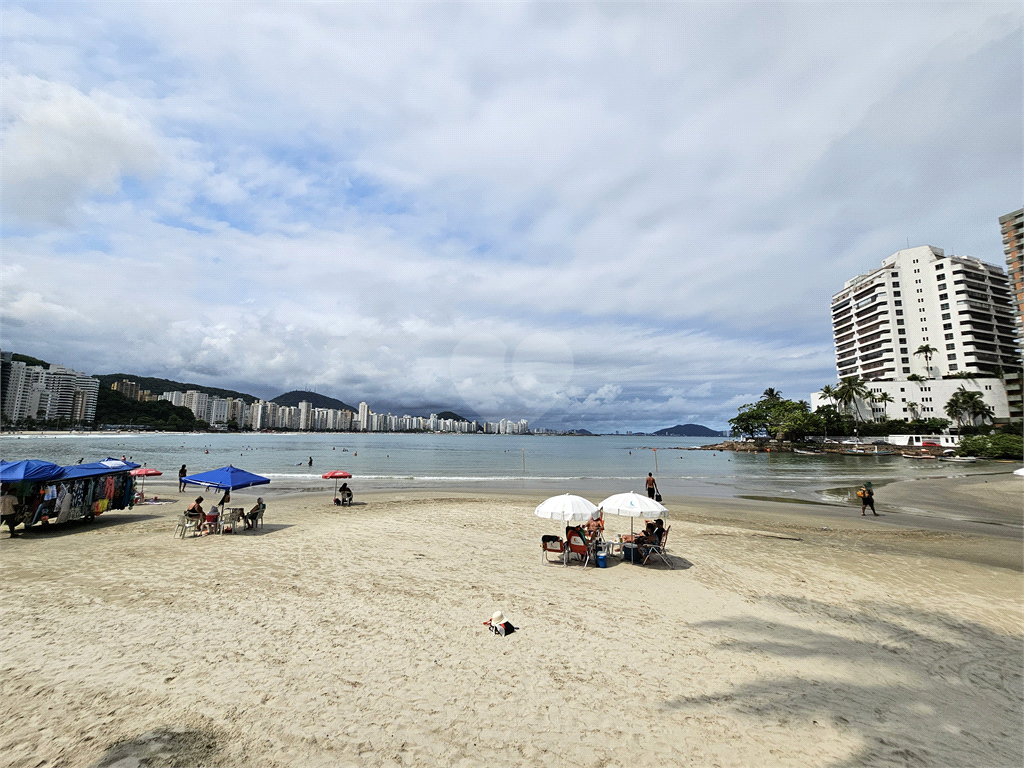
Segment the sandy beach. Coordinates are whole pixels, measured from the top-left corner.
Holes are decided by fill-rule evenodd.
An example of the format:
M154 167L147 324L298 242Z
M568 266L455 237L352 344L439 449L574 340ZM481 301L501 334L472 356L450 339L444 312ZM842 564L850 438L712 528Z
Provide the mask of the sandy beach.
M1019 482L1003 476L986 491L973 482L935 491L946 499L979 498L986 515L1010 517L997 534L959 527L951 517L923 528L893 506L898 483L879 493L881 518L860 518L859 509L750 500L668 499L672 569L615 562L605 569L540 565L539 539L560 528L531 514L542 496L435 493L362 495L353 509L335 509L329 492L270 497L265 529L256 534L176 539L171 534L181 505L172 482L147 486L176 501L105 515L92 525L76 524L2 540L2 764L13 766L560 766L566 765L1018 766L1024 761L1023 634ZM492 636L481 623L499 608L519 629L507 638ZM629 520L611 517L608 533L628 531ZM240 491L235 502L251 504L256 495Z

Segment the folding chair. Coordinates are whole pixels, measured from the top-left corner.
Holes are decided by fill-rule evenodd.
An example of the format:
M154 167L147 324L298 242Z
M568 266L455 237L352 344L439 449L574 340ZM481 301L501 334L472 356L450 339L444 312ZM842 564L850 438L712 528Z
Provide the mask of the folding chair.
M543 535L541 544L542 554L541 560L542 564L556 563L565 560L566 554L565 544L562 538L554 535ZM558 559L551 561L549 553L553 553L558 555Z
M577 527L568 527L566 530L566 545L568 550L565 559L565 565L567 566L570 559L574 556L578 557L583 563L583 567L585 568L593 555L592 548L588 543L585 535L581 529Z
M661 538L659 544L644 545L641 547L642 561L642 565L646 565L648 561L651 557L659 557L670 569L674 568L667 558L667 541L671 526L669 526L665 531Z

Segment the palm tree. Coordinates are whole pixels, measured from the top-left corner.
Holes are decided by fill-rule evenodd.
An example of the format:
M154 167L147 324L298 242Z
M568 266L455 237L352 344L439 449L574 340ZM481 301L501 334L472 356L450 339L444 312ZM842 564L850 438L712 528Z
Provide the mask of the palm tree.
M892 396L885 392L881 392L872 399L876 402L882 403L884 420L887 420L887 404L895 401Z
M844 410L848 413L850 404L854 405L857 421L862 421L858 400L868 400L871 396L869 390L864 381L859 376L850 376L842 379L840 384L835 391L835 399L844 406Z
M770 387L763 392L761 399L771 402L778 402L782 400L781 393L774 388Z
M908 381L921 382L926 381L926 378L917 374L911 374L906 377Z
M930 378L931 373L930 368L930 362L933 354L939 351L937 348L933 347L929 344L924 344L919 346L917 350L913 353L914 356L923 355L926 361L926 369L928 376L925 378Z
M836 388L831 385L825 385L820 388L820 393L823 398L830 401L835 405L835 398Z
M907 405L908 409L910 412L913 420L917 420L918 414L919 403L915 402L908 402Z

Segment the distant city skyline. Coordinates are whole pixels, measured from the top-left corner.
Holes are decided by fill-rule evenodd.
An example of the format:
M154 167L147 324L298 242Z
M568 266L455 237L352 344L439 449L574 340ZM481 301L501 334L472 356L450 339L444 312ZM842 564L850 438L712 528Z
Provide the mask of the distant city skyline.
M9 3L4 5L4 143L0 331L3 347L90 372L125 372L247 392L266 399L299 387L389 410L445 408L489 422L511 413L541 427L648 432L682 422L723 429L739 407L770 386L796 399L836 379L829 302L838 284L900 249L928 245L1001 266L1004 260L999 218L1021 205L1022 8L1019 2L944 3L372 4L337 3L272 5L141 3Z

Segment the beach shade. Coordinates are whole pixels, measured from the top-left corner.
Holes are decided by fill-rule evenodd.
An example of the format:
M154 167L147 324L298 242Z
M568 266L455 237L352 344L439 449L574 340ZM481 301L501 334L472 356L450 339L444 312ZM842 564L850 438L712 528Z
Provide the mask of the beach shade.
M142 478L142 486L141 491L144 501L144 488L145 478L148 476L158 476L162 475L162 472L153 468L142 467L131 471L129 474L133 476Z
M63 479L77 479L107 475L122 472L127 472L142 465L129 461L125 461L108 457L107 459L101 461L82 464L69 465L64 467Z
M22 460L12 462L0 461L0 482L6 483L15 482L42 482L61 478L64 474L64 468L53 463L39 460Z
M538 517L566 522L571 521L584 521L590 519L591 515L597 508L593 503L582 497L567 493L549 498L536 507L535 513Z
M631 520L631 534L633 530L633 518L646 516L653 517L660 513L667 512L667 508L649 497L632 492L613 495L607 498L598 505L604 512L624 516L629 516Z
M186 484L216 488L222 490L233 490L270 483L269 479L229 465L221 468L181 478L181 482Z
M335 479L335 488L334 495L337 496L337 478L351 478L352 474L342 470L334 470L323 474L322 479Z

